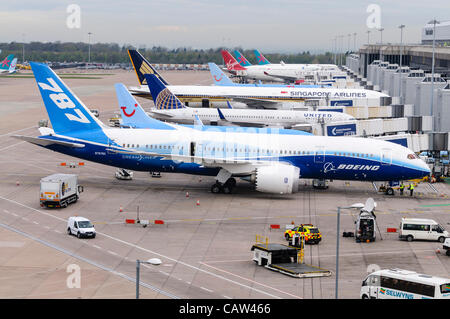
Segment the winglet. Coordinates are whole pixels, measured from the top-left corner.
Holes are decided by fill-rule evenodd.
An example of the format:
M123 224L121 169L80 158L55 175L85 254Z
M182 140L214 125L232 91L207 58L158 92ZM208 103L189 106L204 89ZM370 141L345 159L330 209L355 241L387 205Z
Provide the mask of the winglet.
M227 121L227 120L221 111L220 108L217 108L219 116L220 119L223 120Z
M199 115L195 114L195 118L194 123L196 126L204 126L203 122L201 120L198 116Z
M227 101L227 105L229 109L232 109L232 107L229 101Z

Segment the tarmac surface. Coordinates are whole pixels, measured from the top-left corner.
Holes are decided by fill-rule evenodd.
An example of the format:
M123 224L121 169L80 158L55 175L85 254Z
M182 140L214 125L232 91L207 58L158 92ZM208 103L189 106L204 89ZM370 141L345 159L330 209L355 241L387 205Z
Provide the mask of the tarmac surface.
M437 192L425 183L417 186L414 196L387 196L376 192L371 183L333 181L327 190L315 190L308 181L301 181L298 193L286 197L255 192L248 183L240 180L233 194L212 194L209 190L215 178L163 173L161 178L152 178L149 173L135 172L131 182L114 179L115 168L90 162L74 168L61 167L60 163L79 163L79 160L11 138L15 134L38 136L37 122L47 116L34 78L0 78L0 195L0 298L135 298L136 260L161 259L161 266L140 265L140 298L162 298L229 299L233 298L270 299L334 298L335 292L337 207L366 202L366 198L373 197L377 203L376 213L379 230L376 241L371 243L356 243L354 238L343 238L342 231L353 231L357 211L342 210L340 222L339 298L359 298L361 283L370 270L395 267L450 278L450 257L435 252L442 245L436 242L401 242L396 233L387 233L387 228L398 228L402 216L432 218L449 230L450 219L449 184L434 184ZM332 271L332 277L297 279L258 266L253 262L251 249L257 235L268 237L269 242L285 244L284 235L285 226L293 223L312 223L320 228L323 238L319 245L306 245L305 263ZM91 70L94 74L110 73L97 79L63 79L88 107L99 109L101 119L105 124L118 108L113 83L121 82L128 86L138 85L134 72L119 70L105 71ZM85 187L79 201L64 209L46 209L39 206L39 182L41 178L57 172L79 174L79 183ZM86 217L94 223L97 233L96 239L80 239L66 234L67 218L75 215ZM209 71L167 71L162 73L171 84L211 84ZM136 219L138 210L140 219L151 221L148 227L125 223L125 219ZM152 104L147 100L140 100L144 108ZM271 229L269 225L280 225L280 229ZM163 220L164 224L154 224L154 220Z

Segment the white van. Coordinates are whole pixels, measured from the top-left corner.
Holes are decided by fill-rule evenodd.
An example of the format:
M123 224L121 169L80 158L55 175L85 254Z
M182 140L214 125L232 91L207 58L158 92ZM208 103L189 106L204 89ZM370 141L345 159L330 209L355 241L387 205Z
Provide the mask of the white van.
M67 233L70 235L76 235L78 238L87 237L95 238L96 234L96 232L94 226L89 220L83 217L69 217L67 227Z
M427 240L438 241L442 243L445 241L446 237L449 237L449 234L443 227L433 220L429 219L403 218L402 219L399 230L399 239L405 239L410 242L414 240Z

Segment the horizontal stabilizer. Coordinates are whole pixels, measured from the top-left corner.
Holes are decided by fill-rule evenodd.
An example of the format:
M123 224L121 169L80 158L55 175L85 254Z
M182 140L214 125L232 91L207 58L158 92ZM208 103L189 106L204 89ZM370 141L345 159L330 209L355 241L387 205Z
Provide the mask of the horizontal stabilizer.
M14 135L10 137L12 137L18 139L37 145L44 146L48 146L54 144L75 148L81 148L85 147L85 145L80 143L76 143L63 141L56 140L44 138L33 137L18 135Z

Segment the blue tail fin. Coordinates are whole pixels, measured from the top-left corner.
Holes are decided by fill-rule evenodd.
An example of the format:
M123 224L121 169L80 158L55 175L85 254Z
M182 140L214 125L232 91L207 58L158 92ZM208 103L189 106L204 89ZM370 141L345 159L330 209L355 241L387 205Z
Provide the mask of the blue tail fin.
M115 84L116 93L119 105L121 112L122 121L123 125L135 128L167 129L172 129L174 128L158 120L154 119L148 115L146 113L139 104L136 100L129 92L125 86L121 83Z
M255 55L257 60L257 64L260 65L266 65L271 63L263 56L263 55L259 50L255 49L254 52Z
M251 66L251 64L239 51L235 50L234 53L235 56L240 65L244 67Z
M30 64L43 100L53 128L54 132L58 134L66 134L70 132L77 131L100 130L105 127L74 94L65 84L47 65L39 63L31 62Z
M153 99L156 109L180 109L186 107L161 81L156 75L152 74L145 74L145 78Z
M215 84L217 85L232 86L236 85L235 83L231 81L227 75L214 63L208 63L209 68Z
M128 53L138 78L139 84L143 85L147 84L144 74L154 74L158 76L159 78L165 85L169 85L157 71L139 52L135 50L128 50Z
M9 70L10 75L11 74L16 72L17 58L14 58L11 63Z
M9 70L11 65L12 59L13 61L14 56L13 54L9 54L4 60L0 62L0 70Z

